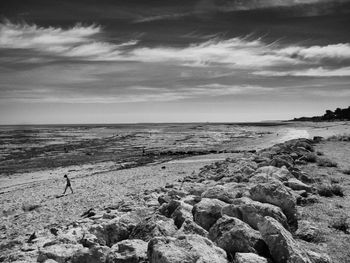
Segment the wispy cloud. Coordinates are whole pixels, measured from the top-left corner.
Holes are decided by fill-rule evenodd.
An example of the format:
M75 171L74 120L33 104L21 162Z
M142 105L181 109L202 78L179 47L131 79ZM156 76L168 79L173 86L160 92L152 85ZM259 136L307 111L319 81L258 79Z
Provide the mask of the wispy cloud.
M46 28L24 24L17 25L6 22L0 24L0 48L29 50L36 53L37 59L44 55L54 56L63 59L74 59L84 61L135 61L149 63L157 63L166 62L181 65L200 67L214 65L222 65L234 68L256 68L278 66L293 66L301 64L310 64L317 65L323 60L330 60L340 62L350 59L350 43L344 43L322 46L314 46L306 47L294 45L286 47L278 43L264 43L262 39L251 40L244 38L221 39L217 38L197 44L193 44L186 47L167 47L163 46L143 47L137 44L138 40L132 40L122 43L107 42L102 40L103 31L101 26L94 25L88 26L78 25L67 29L50 27Z
M83 93L79 90L75 92L59 89L53 89L42 87L35 87L24 89L17 89L15 90L10 88L3 92L0 101L17 101L24 102L47 103L56 103L64 101L66 103L95 103L99 104L122 103L151 102L149 101L160 102L175 101L189 99L201 99L211 97L230 96L235 95L263 93L269 92L273 89L267 87L243 85L226 85L215 83L211 84L194 86L180 86L172 88L165 88L142 86L135 86L125 87L129 91L124 94L111 94L101 90L99 95L95 94Z
M312 68L304 70L282 71L259 71L252 73L256 75L267 76L279 77L282 76L292 76L313 77L345 77L350 76L350 67L345 67L334 69L326 69L322 67L318 67L316 68Z

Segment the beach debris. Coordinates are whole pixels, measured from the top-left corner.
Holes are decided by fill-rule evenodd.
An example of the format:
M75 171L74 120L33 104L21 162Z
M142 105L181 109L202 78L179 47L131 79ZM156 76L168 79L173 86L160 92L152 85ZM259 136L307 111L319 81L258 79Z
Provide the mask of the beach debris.
M32 243L37 237L35 232L33 232L30 236L27 241L27 243Z
M55 228L51 228L50 231L54 236L57 236L58 234L59 229Z
M40 207L42 206L39 204L31 204L25 203L23 204L22 205L22 210L25 212L27 212L35 210Z
M96 211L95 213L94 208L90 208L90 209L84 212L81 216L81 217L86 218L91 217L96 215Z

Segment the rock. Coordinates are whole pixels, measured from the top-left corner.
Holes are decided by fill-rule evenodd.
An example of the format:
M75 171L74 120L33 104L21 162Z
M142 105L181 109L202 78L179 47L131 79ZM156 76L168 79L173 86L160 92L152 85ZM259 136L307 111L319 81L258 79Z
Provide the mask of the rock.
M193 217L192 212L193 206L190 205L183 202L180 202L180 203L170 217L174 219L174 222L177 227L177 228L181 228L181 227L183 223L186 219L191 220L193 220Z
M268 263L268 260L265 258L253 253L236 253L235 255L234 262L237 263Z
M137 263L148 260L147 259L147 242L137 239L129 239L131 240L126 240L116 243L118 244L113 245L107 257L106 263Z
M286 183L286 185L292 189L297 191L302 190L304 190L308 192L311 192L312 188L311 186L307 185L304 183L295 178L290 178Z
M103 246L96 246L89 249L87 248L83 248L77 251L73 256L71 260L72 263L104 263L106 262L107 254L109 253L110 249L109 247Z
M264 240L268 246L272 257L276 262L285 263L311 263L311 262L306 253L293 238L290 232L289 232L276 220L271 217L266 217L263 223L259 224L259 230Z
M194 219L194 221L202 227L207 230L209 230L212 225L221 217L221 209L227 204L222 201L215 199L213 199L203 198L200 202L193 206L193 210L192 211Z
M247 224L236 218L225 215L217 221L210 229L209 234L209 238L213 241L220 247L226 251L228 256L232 258L236 252L249 252L261 254L268 254L268 249L261 236L259 232L253 229Z
M186 190L188 191L190 195L201 196L201 194L207 190L208 186L205 185L200 183L194 183L196 184L192 184L188 186L186 186Z
M193 206L194 205L201 201L202 198L199 196L191 195L189 195L185 197L180 200L183 201L183 202Z
M176 200L171 200L171 201L167 203L163 203L158 209L159 213L167 217L171 217L171 216L178 206L181 204L180 201Z
M258 223L262 222L265 216L270 216L274 218L279 222L287 229L289 229L286 217L280 208L274 205L258 202L245 197L239 198L234 200L233 204L228 205L222 208L221 215L226 215L238 218L248 224L254 229L258 229Z
M186 219L183 223L181 227L178 232L179 235L193 234L197 234L202 236L204 237L208 237L209 234L208 231L203 228L191 220Z
M169 203L172 199L169 195L165 194L163 194L159 196L158 199L159 204L161 205L165 203Z
M307 249L307 253L312 263L332 263L332 261L330 257L327 254L323 253L318 253L308 250Z
M298 222L298 229L295 234L297 237L308 242L319 242L321 237L319 228L314 224L310 222L305 220L302 220Z
M170 237L158 237L154 238L149 242L148 247L148 259L150 263L196 263L194 262L203 263L227 263L227 259L225 251L215 246L213 242L208 239L198 235L184 235L176 238Z
M284 168L284 166L280 168L273 166L265 166L257 169L254 175L260 174L264 174L266 177L267 178L271 178L275 179L279 181L286 181L289 179L294 178L294 177L289 171L285 166Z
M79 250L83 249L82 245L78 244L56 244L51 246L47 246L39 250L39 254L37 260L38 263L44 262L48 259L52 259L58 262L59 263L64 263L71 259Z
M211 187L204 192L203 192L201 196L202 198L217 199L227 203L232 203L236 196L236 193L234 192L229 192L226 187L225 187L221 185L219 185Z
M309 195L311 196L307 196L306 198L301 199L300 205L305 205L303 206L307 205L317 203L321 202L320 201L319 197L316 195Z
M284 166L288 168L293 166L294 161L293 158L288 155L276 155L278 156L273 156L272 160L270 161L270 165L273 166L278 167L280 168Z
M139 215L134 212L126 213L119 217L111 220L106 223L92 225L89 230L89 231L97 237L99 243L104 245L111 246L116 243L123 240L127 239L132 231L140 221Z
M81 239L80 243L85 247L89 247L88 248L95 246L102 245L106 242L101 242L100 244L100 240L94 235L88 232L89 233L85 233L85 234Z
M140 239L144 241L148 241L154 237L159 236L171 236L175 234L177 230L177 229L174 223L174 220L161 215L157 214L153 216L146 219L141 222L135 227L130 235L131 240L132 239Z
M296 200L292 192L285 187L282 183L278 182L271 182L267 183L259 184L250 189L251 199L261 202L265 203L269 203L277 206L281 208L283 212L287 217L288 223L294 227L298 226L297 225L297 215Z
M169 196L174 198L175 197L184 197L189 194L188 192L184 190L172 189L168 191L168 194Z

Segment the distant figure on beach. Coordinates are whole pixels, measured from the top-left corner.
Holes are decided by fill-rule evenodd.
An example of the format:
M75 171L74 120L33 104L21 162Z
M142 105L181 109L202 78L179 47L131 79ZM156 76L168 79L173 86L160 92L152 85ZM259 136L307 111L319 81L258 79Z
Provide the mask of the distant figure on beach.
M71 183L67 175L64 175L64 178L66 178L66 185L63 195L65 195L67 189L70 188L71 192L72 192L72 195L74 193L72 187L71 188Z

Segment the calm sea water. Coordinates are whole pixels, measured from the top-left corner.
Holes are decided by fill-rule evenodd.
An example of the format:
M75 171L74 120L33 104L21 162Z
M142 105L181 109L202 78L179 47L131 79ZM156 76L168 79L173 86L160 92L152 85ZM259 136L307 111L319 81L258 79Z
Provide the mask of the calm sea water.
M195 124L122 124L100 125L44 125L22 126L0 126L0 173L5 174L63 166L109 161L122 162L141 159L145 162L154 160L156 156L191 154L198 154L202 151L221 151L239 149L246 146L251 142L262 139L274 132L281 123L253 124L221 124L197 123Z

